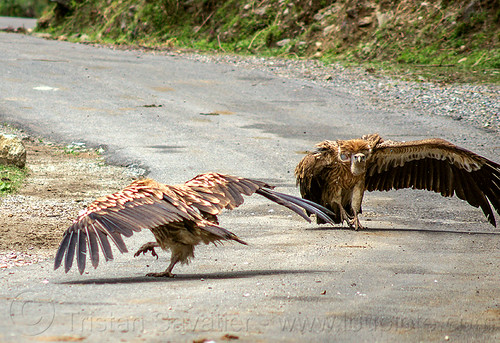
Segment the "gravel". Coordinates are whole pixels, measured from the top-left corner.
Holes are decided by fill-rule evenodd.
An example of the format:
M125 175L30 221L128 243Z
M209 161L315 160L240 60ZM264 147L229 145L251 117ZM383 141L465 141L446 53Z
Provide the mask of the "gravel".
M48 252L45 254L38 252L34 254L18 251L9 251L7 252L0 252L0 269L9 269L15 267L19 267L33 264L38 263L45 260L48 256Z

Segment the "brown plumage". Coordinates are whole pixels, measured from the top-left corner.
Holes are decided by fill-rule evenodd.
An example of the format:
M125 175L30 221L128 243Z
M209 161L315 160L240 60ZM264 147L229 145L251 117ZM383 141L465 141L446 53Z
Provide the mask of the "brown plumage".
M60 267L64 258L65 271L68 272L72 266L75 253L80 274L84 272L87 253L89 254L92 264L96 268L99 263L99 248L107 261L113 258L109 237L122 253L128 251L121 236L129 237L135 232L148 228L155 235L156 242L145 243L134 256L151 251L156 257L155 246L171 250L171 263L164 272L147 274L150 276L173 276L172 269L177 262L186 263L194 256L194 247L201 243L216 243L221 241L232 240L246 244L233 233L219 226L217 215L224 209L234 209L243 203L243 194L248 196L257 193L294 211L310 222L309 218L304 212L314 213L326 221L330 221L329 217L323 212L328 210L307 200L273 191L272 186L260 181L214 173L208 173L199 175L183 184L171 186L159 183L151 179L143 179L134 182L121 191L99 198L89 205L66 231L56 255L54 269Z
M491 224L497 226L492 208L500 214L500 165L472 152L441 139L429 139L405 142L385 141L377 134L362 136L362 139L328 141L318 142L316 150L307 154L296 167L295 173L302 197L322 205L336 214L331 218L337 223L347 222L350 227L361 228L358 216L362 211L361 207L364 191L387 191L393 189L413 188L433 191L447 197L455 195L464 200L474 207L480 207ZM317 218L318 223L324 222L321 218Z

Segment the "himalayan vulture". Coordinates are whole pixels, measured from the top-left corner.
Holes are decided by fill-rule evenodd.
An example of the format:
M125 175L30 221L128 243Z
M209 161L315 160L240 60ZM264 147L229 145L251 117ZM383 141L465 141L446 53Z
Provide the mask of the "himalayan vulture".
M112 249L108 238L117 246L120 252L128 252L122 237L129 237L135 232L145 229L150 229L157 241L144 244L136 253L135 257L142 253L150 252L157 257L154 247L160 247L165 250L170 249L171 253L170 264L164 272L147 274L147 276L160 277L164 276L173 277L172 270L177 262L188 263L194 256L194 247L201 243L209 244L232 240L243 244L247 244L233 233L219 226L217 215L224 209L234 209L243 203L243 195L259 194L274 202L289 208L310 222L309 218L304 211L315 214L327 222L333 223L327 214L328 210L310 201L274 191L272 186L260 181L215 173L205 173L197 176L183 184L171 186L159 183L151 179L141 179L135 181L121 191L97 199L85 209L65 232L56 254L54 268L59 268L64 260L65 271L68 272L72 266L75 253L80 275L85 269L87 253L95 269L99 263L99 248L107 261L113 259Z
M350 227L356 229L362 228L359 221L359 215L362 211L361 206L365 191L386 191L408 188L434 191L446 197L456 196L475 207L480 207L491 224L497 226L492 206L500 214L500 165L474 153L442 139L428 139L404 142L384 140L377 134L369 134L359 139L330 141L327 140L316 144L316 150L308 153L299 163L295 170L296 180L303 198L322 205L336 214L330 217L337 223L347 222ZM324 223L323 218L317 218L317 223Z

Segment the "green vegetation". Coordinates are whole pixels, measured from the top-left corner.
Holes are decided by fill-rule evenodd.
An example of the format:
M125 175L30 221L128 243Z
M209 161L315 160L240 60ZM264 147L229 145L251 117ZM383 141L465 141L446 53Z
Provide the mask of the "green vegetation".
M84 152L85 152L89 151L87 150L84 143L72 142L74 143L72 143L68 145L63 148L63 151L65 154L77 156Z
M0 16L26 17L37 18L41 16L43 12L47 9L49 4L49 0L0 0Z
M498 0L415 1L411 0L323 0L228 0L224 1L208 0L68 0L68 7L58 4L40 20L38 29L69 40L140 46L154 49L177 48L191 49L220 53L256 54L292 58L317 58L327 63L340 62L349 65L363 65L412 78L451 82L500 82L500 6Z
M13 193L21 186L27 175L27 169L25 168L20 169L20 168L13 166L0 165L0 195L4 195L6 194Z
M72 149L72 148L65 147L63 150L64 153L70 155L77 156L81 154L81 151Z

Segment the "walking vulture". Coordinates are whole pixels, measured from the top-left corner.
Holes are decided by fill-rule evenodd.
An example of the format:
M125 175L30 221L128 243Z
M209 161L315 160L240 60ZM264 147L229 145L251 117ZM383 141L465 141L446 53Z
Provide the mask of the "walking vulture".
M55 257L54 269L59 268L63 261L66 273L71 269L75 254L80 275L85 271L87 253L95 269L99 263L99 248L107 261L113 259L112 250L108 238L117 246L120 252L128 252L122 237L129 237L135 232L145 229L150 229L157 241L144 244L134 256L150 251L156 256L155 247L171 250L171 263L164 272L146 274L157 277L164 276L173 277L172 270L177 262L188 263L190 258L194 258L194 247L201 243L207 244L230 240L247 244L231 232L219 226L217 215L224 209L234 209L243 203L243 194L249 196L255 193L259 194L274 202L289 208L310 222L309 218L304 211L314 213L325 221L333 223L327 214L328 210L310 201L274 191L272 186L260 181L215 173L208 173L199 175L183 184L170 186L148 179L137 180L119 192L99 198L88 206L65 232Z
M359 139L330 141L327 140L316 144L316 150L308 153L298 164L295 170L295 175L302 197L322 205L336 214L331 218L337 223L347 222L350 227L356 229L362 228L359 218L364 191L384 191L407 188L434 191L446 197L457 196L475 207L480 207L491 224L496 226L493 209L500 214L500 165L492 161L442 139L437 138L403 142L384 140L377 134L369 134ZM317 223L324 223L323 218L317 218Z

